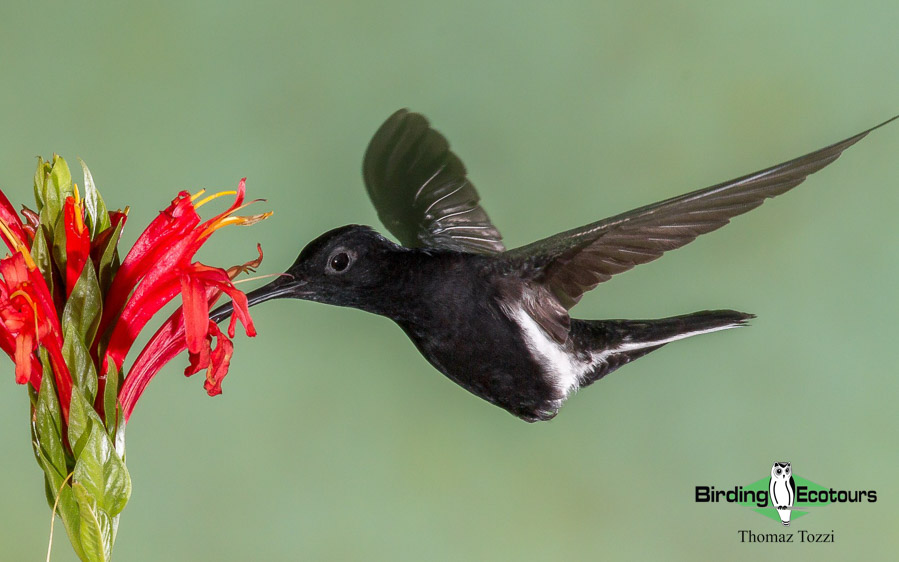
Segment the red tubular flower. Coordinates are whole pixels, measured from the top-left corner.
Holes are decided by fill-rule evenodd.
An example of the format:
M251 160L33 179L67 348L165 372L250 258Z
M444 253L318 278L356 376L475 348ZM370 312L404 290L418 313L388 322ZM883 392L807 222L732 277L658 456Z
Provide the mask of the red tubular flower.
M243 207L246 179L242 179L235 194L235 201L228 209L201 224L196 208L223 194L212 195L194 205L195 198L183 191L143 233L124 261L110 289L100 327L101 332L108 329L111 333L105 355L103 370L105 374L111 360L119 371L138 334L152 316L178 294L182 293L183 307L176 314L183 316L185 329L185 345L189 352L192 369L208 368L211 377L220 381L224 376L231 356L227 349L231 344L209 319L209 298L214 294L216 299L223 292L228 294L234 302L236 312L229 326L228 335L233 338L238 319L244 326L248 336L256 335L244 294L235 288L225 270L190 262L196 252L215 230L230 224L252 224L271 215L239 216L234 214ZM126 379L119 395L127 420L142 390L163 364L147 368L138 361ZM218 340L218 346L211 351L211 338Z
M0 190L0 222L3 226L3 239L10 251L16 253L19 249L17 242L26 241L24 226L6 196Z
M0 230L3 234L3 240L10 252L14 253L27 252L28 249L24 242L25 238L23 225L9 201L4 194L0 191Z
M200 219L187 192L181 192L167 209L163 210L140 235L118 270L105 301L105 305L100 325L100 333L104 333L121 312L130 294L153 264L167 254L171 246L199 223Z
M124 373L124 362L140 331L163 306L182 293L183 304L156 334L138 358L119 390L119 400L127 420L144 388L164 364L186 348L189 353L188 375L207 368L206 390L211 396L219 393L232 356L236 321L242 322L249 337L256 334L244 294L233 286L229 272L191 261L198 250L218 228L231 224L252 224L271 215L240 216L235 214L245 206L245 179L241 180L236 191L222 192L197 201L203 191L194 196L182 191L145 229L108 283L96 332L86 342L99 374L94 406L104 419L104 391L110 365L114 365L118 373ZM65 239L47 243L63 247L65 264L58 264L58 276L38 269L25 242L32 239L42 215L28 210L29 226L24 225L5 196L0 192L0 234L13 255L0 262L0 348L16 362L16 381L39 389L44 371L37 352L40 345L47 349L63 415L67 422L73 383L63 353L62 311L88 264L96 269L99 278L101 262L128 215L119 211L106 213L104 228L91 239L84 204L76 188L62 200L60 211ZM233 300L235 310L226 337L209 318L209 307L224 293ZM236 195L231 207L203 222L196 209L219 196ZM62 278L64 286L55 303L45 278ZM258 259L232 272L257 265L262 257Z
M67 418L72 386L72 381L61 351L63 340L59 322L50 292L21 236L25 233L21 224L4 195L0 201L0 230L7 245L14 254L0 261L0 318L0 347L14 360L16 367L16 381L22 385L30 381L36 389L40 385L42 370L36 351L39 345L43 345L47 350L53 369L63 414Z
M64 222L66 238L66 297L70 296L86 262L90 256L91 244L89 233L84 222L84 211L76 186L75 197L67 197L64 206Z
M41 365L35 353L40 341L47 336L50 330L49 323L39 313L33 294L34 288L28 284L27 268L22 254L18 253L13 256L0 261L0 273L3 277L3 281L0 285L0 320L3 326L1 342L3 348L16 364L16 382L20 384L31 382L36 388L40 385Z
M117 247L128 212L108 211L83 161L85 194L83 202L65 161L56 155L49 163L39 159L35 182L36 211L22 209L23 221L0 191L0 237L11 253L0 261L0 347L15 363L15 382L30 386L32 444L38 465L42 468L50 507L62 518L76 553L82 560L109 559L119 516L131 496L131 480L124 459L124 428L146 386L167 362L186 349L189 359L186 376L206 369L205 389L210 396L218 395L231 361L236 323L241 322L248 336L256 335L245 295L231 283L235 275L260 265L262 252L257 259L227 271L193 261L196 253L217 229L233 224L250 225L271 215L239 216L238 212L245 207L245 178L236 189L201 198L183 191L153 219L121 262ZM150 339L129 370L125 361L141 330L180 293L183 302ZM210 307L225 293L232 299L234 311L226 336L210 318ZM235 195L228 209L204 221L196 210L221 195Z
M242 265L230 268L225 274L224 280L220 277L214 283L198 284L202 293L192 289L183 293L184 306L173 313L152 337L134 362L119 394L126 420L130 418L134 406L149 382L162 367L185 349L189 350L190 364L185 370L185 375L190 376L206 368L207 376L205 387L209 395L213 396L221 393L221 382L227 372L233 348L231 341L221 333L217 325L209 320L208 311L226 290L234 302L235 316L247 317L247 333L251 335L255 333L249 314L245 295L233 288L230 280L240 273L253 270L262 262L262 250L258 247L259 257ZM234 335L234 317L228 333ZM217 347L212 348L213 339L217 340ZM193 331L188 344L188 330ZM196 281L187 281L193 285ZM200 264L193 264L205 268Z

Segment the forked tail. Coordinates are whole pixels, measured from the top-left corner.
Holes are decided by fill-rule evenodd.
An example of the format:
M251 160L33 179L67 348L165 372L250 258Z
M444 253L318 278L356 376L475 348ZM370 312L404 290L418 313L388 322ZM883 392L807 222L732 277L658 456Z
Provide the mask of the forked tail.
M701 334L744 326L754 315L731 310L716 310L652 320L572 320L571 335L577 348L590 351L596 365L595 369L584 376L580 386L587 386L618 368L671 342Z

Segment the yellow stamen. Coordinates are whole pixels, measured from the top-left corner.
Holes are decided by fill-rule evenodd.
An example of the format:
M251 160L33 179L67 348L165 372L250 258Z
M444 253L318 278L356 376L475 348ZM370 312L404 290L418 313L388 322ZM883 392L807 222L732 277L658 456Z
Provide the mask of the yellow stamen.
M233 190L229 191L222 191L206 197L199 202L194 205L195 209L200 207L213 200L219 197L230 195L236 195L237 192Z
M18 248L21 242L11 231L7 225L6 222L0 219L0 230L12 244Z
M233 224L244 225L250 225L265 219L271 216L274 212L267 212L262 214L250 216L226 216L221 218L208 226L205 231L201 234L201 238L204 238L208 236L217 229Z
M78 184L74 184L74 203L75 207L74 211L76 232L81 233L84 231L84 223L83 221L81 200L77 185Z
M18 290L10 294L10 300L16 296L20 296L24 298L29 304L32 309L34 316L34 323L35 331L38 332L38 314L36 305L33 301L28 294L21 290Z
M0 220L0 230L10 243L10 244L14 246L16 250L23 254L27 265L29 269L33 270L36 266L25 243L12 233L5 221Z
M201 189L201 190L191 196L191 201L194 201L207 191L205 190L207 189Z

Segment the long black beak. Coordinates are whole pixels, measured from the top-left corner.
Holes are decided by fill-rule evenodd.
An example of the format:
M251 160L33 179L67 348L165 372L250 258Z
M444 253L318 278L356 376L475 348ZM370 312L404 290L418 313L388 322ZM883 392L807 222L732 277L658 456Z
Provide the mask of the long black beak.
M246 294L248 301L248 306L253 306L265 301L280 298L289 298L303 294L302 287L307 284L305 280L299 280L290 274L286 274L277 278L271 282ZM217 323L230 317L233 312L233 305L229 302L215 309L210 315L210 319Z

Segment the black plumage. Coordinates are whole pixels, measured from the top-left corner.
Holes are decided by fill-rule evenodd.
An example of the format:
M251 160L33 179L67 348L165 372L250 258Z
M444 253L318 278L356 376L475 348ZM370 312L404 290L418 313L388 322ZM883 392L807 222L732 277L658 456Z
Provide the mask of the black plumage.
M614 275L650 261L728 223L731 218L760 206L764 200L784 193L836 159L845 150L884 123L835 144L765 170L647 206L506 251L501 236L479 204L479 198L460 159L450 150L446 139L420 115L402 109L391 116L374 135L363 160L365 186L382 222L403 244L397 246L368 227L352 225L334 229L308 244L284 276L248 294L250 305L276 298L297 298L362 309L394 319L433 366L464 388L530 422L552 418L569 395L629 362L680 338L744 325L753 315L728 310L706 311L658 320L574 320L567 312L587 292ZM213 313L217 322L230 315L230 304Z

